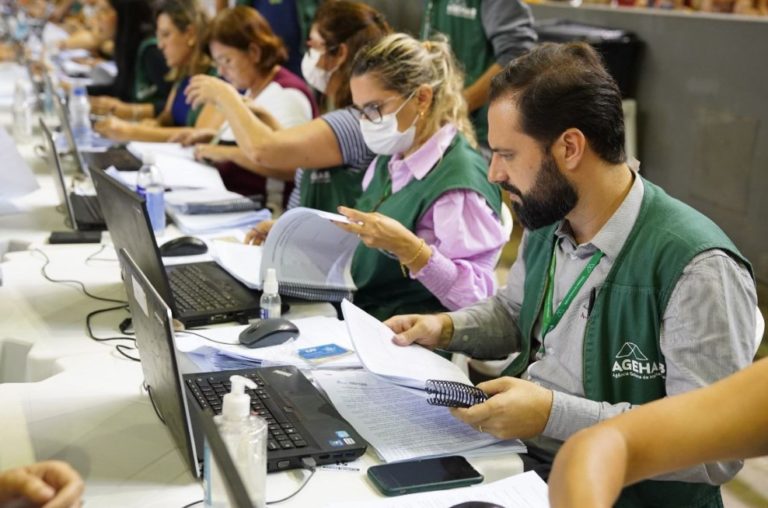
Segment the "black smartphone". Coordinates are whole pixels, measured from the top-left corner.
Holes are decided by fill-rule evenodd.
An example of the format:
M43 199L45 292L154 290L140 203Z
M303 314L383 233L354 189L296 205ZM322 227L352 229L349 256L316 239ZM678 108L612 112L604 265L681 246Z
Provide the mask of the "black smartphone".
M460 487L483 482L483 476L462 456L441 457L384 464L373 466L367 470L368 476L379 491L388 496Z
M53 231L49 237L49 244L56 244L87 243L100 243L102 238L102 231Z

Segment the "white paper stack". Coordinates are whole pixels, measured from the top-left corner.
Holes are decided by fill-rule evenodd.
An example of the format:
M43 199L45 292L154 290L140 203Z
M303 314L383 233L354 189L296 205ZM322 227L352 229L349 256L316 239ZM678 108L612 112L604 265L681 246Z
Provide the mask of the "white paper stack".
M178 211L184 204L191 203L212 202L241 197L239 194L224 190L199 190L195 191L176 191L167 193L165 199L167 212L180 230L186 234L194 234L211 233L229 229L239 229L252 227L260 222L271 218L271 211L267 209L253 211L207 214L186 214Z

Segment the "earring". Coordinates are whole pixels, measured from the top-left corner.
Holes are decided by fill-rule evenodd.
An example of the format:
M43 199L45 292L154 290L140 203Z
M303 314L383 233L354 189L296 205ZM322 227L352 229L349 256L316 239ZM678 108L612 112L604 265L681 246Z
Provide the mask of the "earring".
M189 41L188 39L188 47L193 47L195 45L195 41L194 39L190 39Z

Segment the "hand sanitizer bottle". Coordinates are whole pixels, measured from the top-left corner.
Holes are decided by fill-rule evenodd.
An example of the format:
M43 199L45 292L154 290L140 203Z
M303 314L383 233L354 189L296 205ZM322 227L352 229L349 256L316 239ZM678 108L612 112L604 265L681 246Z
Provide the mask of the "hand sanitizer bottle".
M263 286L263 290L260 302L260 318L265 319L277 318L281 317L281 299L278 291L279 289L275 268L269 268Z
M253 389L257 387L253 381L241 376L235 375L230 378L231 382L231 391L223 397L222 413L214 418L220 433L244 482L253 506L259 508L265 508L265 489L267 466L267 423L261 418L250 413L251 398L245 391L246 387ZM204 452L204 478L205 496L204 503L206 508L224 508L230 506L220 471L213 458L206 441Z

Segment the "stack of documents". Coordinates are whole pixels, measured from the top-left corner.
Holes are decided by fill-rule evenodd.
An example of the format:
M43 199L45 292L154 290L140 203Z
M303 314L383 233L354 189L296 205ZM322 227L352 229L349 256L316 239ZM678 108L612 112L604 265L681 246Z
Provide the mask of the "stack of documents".
M198 203L213 202L241 197L239 194L224 190L206 190L184 191L179 190L166 194L166 211L181 231L186 234L194 234L211 233L228 229L238 229L251 227L258 223L271 218L271 211L267 209L240 212L205 214L188 214L180 212L187 203Z

